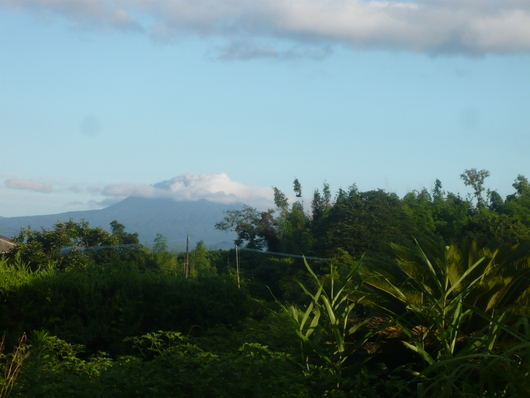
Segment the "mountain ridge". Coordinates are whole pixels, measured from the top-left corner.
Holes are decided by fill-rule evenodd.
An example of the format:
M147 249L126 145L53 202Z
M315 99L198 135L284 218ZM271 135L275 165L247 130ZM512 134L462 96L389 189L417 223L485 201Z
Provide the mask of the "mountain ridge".
M141 243L152 243L158 232L167 238L169 248L181 250L185 247L187 235L190 235L190 241L193 246L200 241L211 247L226 248L233 247L233 241L236 236L234 232L224 232L215 230L214 225L223 219L227 210L239 209L243 206L242 202L228 205L204 200L179 202L168 198L148 198L131 196L103 209L96 210L74 211L49 215L10 217L0 217L0 235L8 237L18 236L21 229L29 227L33 229L52 228L55 223L72 219L77 223L82 219L89 222L90 227L100 227L110 231L110 222L116 220L125 226L127 232L137 232Z

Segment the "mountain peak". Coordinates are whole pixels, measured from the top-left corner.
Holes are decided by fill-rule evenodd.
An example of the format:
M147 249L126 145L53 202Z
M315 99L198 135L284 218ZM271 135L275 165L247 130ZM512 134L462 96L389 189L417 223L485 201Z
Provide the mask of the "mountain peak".
M202 240L208 246L226 247L227 243L235 240L235 234L215 230L214 225L223 219L227 210L240 208L244 205L240 203L229 204L217 203L203 199L191 201L176 201L170 198L150 198L135 196L131 196L102 210L77 211L50 215L0 218L0 235L11 237L18 235L21 229L29 226L33 229L52 228L55 223L72 219L76 222L82 219L88 221L91 227L101 227L109 231L109 223L116 220L125 226L128 232L137 232L142 243L152 243L158 232L167 238L169 247L177 245L184 247L188 234L193 245Z

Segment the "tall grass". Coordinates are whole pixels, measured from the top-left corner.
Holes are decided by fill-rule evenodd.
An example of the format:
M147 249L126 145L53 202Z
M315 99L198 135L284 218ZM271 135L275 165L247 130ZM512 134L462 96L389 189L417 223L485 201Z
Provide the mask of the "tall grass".
M12 352L6 352L5 348L5 334L0 341L0 398L7 398L11 393L18 377L22 369L23 364L30 354L26 346L26 335L24 334L18 341Z
M293 305L287 306L280 303L283 310L288 317L300 341L302 364L305 373L311 377L319 377L330 386L324 386L324 397L351 389L351 378L343 372L347 368L351 372L351 365L345 366L346 361L351 358L376 331L370 331L360 338L353 339L352 336L362 327L365 322L351 323L356 307L363 297L354 299L351 293L360 287L354 281L354 277L360 265L360 262L350 269L344 279L338 280L335 267L331 265L330 272L329 285L317 276L308 263L304 260L305 265L316 286L316 292L312 292L305 284L299 283L304 292L310 299L309 303L304 309ZM355 367L358 371L363 363L357 363Z
M2 293L15 290L34 281L35 279L48 277L56 272L52 264L40 267L36 273L32 271L28 264L23 263L18 256L14 261L9 262L4 258L0 256L0 293Z
M445 247L443 251L427 253L418 243L415 250L394 246L400 270L406 277L398 284L399 278L391 278L391 272L382 272L373 263L362 271L365 283L373 292L386 300L379 301L379 308L386 312L400 328L405 337L401 343L416 354L420 361L412 369L413 380L419 397L457 397L482 396L501 397L526 396L530 394L526 380L529 370L530 350L530 335L528 325L528 318L524 317L514 326L506 311L489 307L481 308L474 305L477 296L490 294L484 291L484 273L475 271L482 269L487 271L495 269L495 253L491 256L469 255L465 263L454 258L462 259L461 253L457 251L454 245ZM403 304L402 310L398 313L394 304L397 300Z
M477 309L477 313L489 320L490 324L472 336L466 336L466 343L460 350L452 355L434 361L421 371L413 381L416 385L418 398L433 397L525 397L530 395L530 383L528 379L530 371L530 337L527 318L522 318L517 324L509 327L503 323L503 317L490 317L481 311ZM524 325L523 331L519 331L521 325Z
M403 378L395 379L396 387L393 392L385 391L385 396L448 397L507 397L530 396L530 328L528 317L523 317L515 324L504 311L487 311L471 304L478 287L483 290L483 276L474 272L484 263L492 260L485 257L476 258L464 267L452 262L451 248L447 246L438 258L428 255L418 243L414 257L407 253L400 253L409 260L403 267L407 272L406 287L402 288L391 279L368 267L362 269L361 263L356 263L341 281L333 277L334 271L332 267L329 285L323 282L306 263L307 268L314 281L315 289L299 284L311 301L303 308L282 305L300 341L303 367L307 374L323 371L332 375L326 381L333 384L322 396L328 396L353 393L360 394L359 384L364 364L373 370L378 365L370 361L369 344L378 339L382 351L389 343L381 336L391 324L400 334L399 341L412 355L403 355L400 363L386 371L385 379L373 380L372 385L389 383L398 370ZM374 292L383 298L394 297L404 304L401 312L396 312L392 306L385 308L381 301L375 301L388 316L388 321L369 326L366 321L353 320L354 309L360 304L373 299Z

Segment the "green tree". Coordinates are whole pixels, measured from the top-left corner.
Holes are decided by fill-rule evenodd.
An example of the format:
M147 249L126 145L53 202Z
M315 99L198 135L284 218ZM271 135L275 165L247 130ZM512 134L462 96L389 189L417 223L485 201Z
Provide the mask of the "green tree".
M161 234L157 233L155 238L151 249L145 247L143 251L147 251L149 255L147 256L154 264L150 268L155 268L166 274L176 275L180 273L183 274L183 270L179 269L178 264L179 263L177 253L168 251L167 238Z
M330 184L324 183L322 193L317 189L315 189L311 205L312 211L312 219L311 221L314 228L327 213L332 206L331 199L331 195L329 185Z
M506 214L513 218L518 220L526 226L530 228L530 184L527 178L519 174L512 186L517 190L514 194L507 196L505 204L501 207L501 212Z
M309 227L310 223L308 217L299 201L298 201L293 204L289 213L284 217L279 217L278 222L278 227L280 238L280 246L282 252L296 254L301 254L310 253L312 248L313 240L311 231Z
M503 200L499 193L496 191L488 191L488 198L489 204L488 208L493 211L497 212L501 212L504 204Z
M289 208L289 202L285 194L275 187L273 187L274 195L274 201L275 205L281 216L285 216L288 214Z
M530 229L521 222L519 218L484 208L482 211L471 216L468 223L463 229L466 238L470 238L478 241L480 245L485 245L492 241L496 241L502 243L515 244L523 242L530 239Z
M434 234L436 228L434 218L433 216L434 208L431 196L425 189L418 191L413 191L406 194L402 200L404 210L412 222L413 227L411 234L415 236L431 235Z
M139 244L138 233L131 233L125 232L125 226L117 221L115 220L110 223L112 235L116 240L116 244Z
M446 242L458 241L466 237L464 229L468 224L473 212L471 203L457 194L448 192L445 196L439 196L434 198L432 215L435 226L435 234L443 237Z
M435 183L435 184L432 195L434 200L436 200L440 199L444 197L445 193L442 188L442 184L440 180L436 178Z
M273 188L274 192L275 202L279 215L276 219L276 227L279 239L279 251L297 254L310 252L313 240L310 228L310 221L308 215L305 213L302 202L296 200L289 209L289 203L286 195L277 188ZM297 198L301 198L302 194L301 186L297 178L295 179L294 186L294 190Z
M530 195L530 184L528 180L525 176L519 174L515 181L512 185L516 190L515 198L518 198L524 195Z
M28 228L21 231L19 235L13 239L19 244L8 254L11 259L18 259L24 263L29 264L33 270L51 263L55 264L57 267L66 269L86 266L91 260L86 251L87 249L102 246L113 245L115 242L110 234L100 227L90 228L87 221L81 220L77 223L71 219L66 222L59 222L55 224L53 229L47 229L43 228L39 231Z
M301 198L302 196L302 187L298 179L296 177L293 183L294 189L293 187L296 196L297 198Z
M66 222L57 222L52 229L33 230L29 228L22 230L14 241L19 243L9 254L9 258L13 261L17 260L27 264L33 269L52 264L61 269L83 268L90 263L108 263L111 259L124 261L141 262L140 253L140 247L136 233L132 234L124 232L125 227L116 221L111 222L112 234L100 227L90 227L88 221L82 220L76 222L71 219ZM132 247L119 247L122 245L132 245Z
M267 249L275 251L279 249L279 237L276 228L277 224L273 216L275 210L271 209L261 212L254 208L246 205L240 210L229 210L225 212L227 215L223 220L215 224L215 229L222 231L234 231L238 234L235 243L238 246L245 246L251 249Z
M460 176L466 186L470 186L473 188L475 197L477 202L477 209L481 210L480 209L485 206L485 202L483 196L482 196L485 189L483 185L484 185L484 180L490 175L489 171L483 169L479 171L475 168L472 169L466 170Z
M216 261L212 261L213 252L207 249L203 241L199 241L194 249L190 252L190 276L195 277L212 276L217 275L217 271L213 263Z
M339 248L346 250L357 259L368 250L377 250L382 242L398 241L411 238L411 232L412 222L405 211L399 198L396 194L386 192L382 190L377 190L365 192L360 192L353 186L347 191L339 190L335 204L329 211L328 216L314 229L316 252L319 256L326 257L331 256Z

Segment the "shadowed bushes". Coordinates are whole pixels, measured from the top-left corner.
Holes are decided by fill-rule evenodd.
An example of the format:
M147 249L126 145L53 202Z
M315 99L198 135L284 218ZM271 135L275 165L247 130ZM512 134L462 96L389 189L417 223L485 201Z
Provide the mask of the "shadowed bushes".
M234 324L246 317L250 309L250 302L244 291L239 289L233 279L219 276L191 279L151 272L140 272L136 267L123 265L89 266L83 271L64 272L53 269L45 269L33 272L23 267L10 266L0 260L0 276L8 276L0 283L0 330L5 330L13 338L30 331L44 329L68 342L86 345L88 352L101 350L112 353L124 353L123 339L128 336L140 335L157 330L173 330L185 333L203 331L219 324Z

